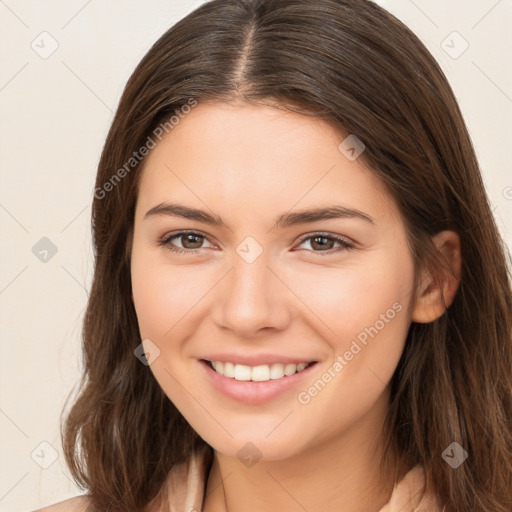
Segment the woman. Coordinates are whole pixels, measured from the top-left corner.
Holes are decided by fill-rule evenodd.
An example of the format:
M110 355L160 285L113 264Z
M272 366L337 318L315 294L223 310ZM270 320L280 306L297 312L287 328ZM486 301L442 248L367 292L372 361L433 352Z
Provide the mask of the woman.
M512 508L512 301L505 247L496 228L470 139L450 86L432 56L406 27L377 5L365 0L216 0L206 3L171 28L147 53L129 80L107 139L98 169L92 217L96 266L83 332L85 367L81 391L63 426L64 451L72 473L89 494L55 505L47 510L156 511L381 511L506 512Z

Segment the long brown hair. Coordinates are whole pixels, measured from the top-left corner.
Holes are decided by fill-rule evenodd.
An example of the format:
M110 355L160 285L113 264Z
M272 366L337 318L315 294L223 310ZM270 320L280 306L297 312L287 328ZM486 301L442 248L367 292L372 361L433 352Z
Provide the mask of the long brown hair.
M510 512L512 508L512 304L508 252L495 223L468 132L453 93L438 64L415 35L388 12L367 0L215 0L205 3L168 30L150 49L129 79L105 143L98 169L92 213L95 271L83 328L84 371L77 396L62 429L64 454L75 480L88 490L93 508L98 511L145 510L157 499L170 469L206 443L195 433L157 383L150 370L133 355L141 341L131 295L130 254L137 186L146 159L126 165L162 122L192 100L268 102L305 115L315 116L362 140L367 147L361 158L385 183L405 219L411 250L418 270L426 267L438 276L443 270L430 237L444 229L456 230L461 239L462 273L459 288L451 307L437 320L427 324L411 323L402 358L392 379L386 446L396 445L406 465L421 464L425 469L428 489L434 490L446 512ZM441 456L452 442L457 442L469 453L466 461L454 470Z

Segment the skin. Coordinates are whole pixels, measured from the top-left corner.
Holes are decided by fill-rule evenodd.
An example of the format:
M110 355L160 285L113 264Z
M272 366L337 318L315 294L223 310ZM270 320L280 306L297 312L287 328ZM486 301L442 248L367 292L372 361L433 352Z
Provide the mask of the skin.
M262 105L200 103L151 151L142 175L136 207L131 256L133 297L142 340L150 339L161 353L149 366L161 387L200 436L214 448L214 463L208 478L204 512L233 511L378 511L389 499L395 482L393 472L381 476L377 465L382 456L382 428L389 401L388 385L401 355L411 321L430 322L446 310L440 298L441 290L449 307L457 288L460 269L460 249L457 235L446 230L433 239L449 261L455 276L446 278L441 289L434 287L429 274L420 275L418 289L413 288L415 272L402 217L381 181L358 159L351 161L337 148L346 135L320 120ZM244 404L223 395L208 382L197 358L212 352L288 354L319 362L302 384L263 404ZM298 393L307 389L350 348L352 341L397 303L402 307L307 405L298 401ZM329 219L271 230L274 220L283 213L335 204L355 209L373 218L373 223L357 218ZM168 215L144 216L150 209L164 201L202 209L221 217L228 228ZM176 254L156 242L166 235L182 230L192 230L206 236L195 241L180 236L172 239L174 246L190 248L187 254ZM235 250L248 235L264 250L254 262L248 264ZM355 247L335 252L340 245L329 238L326 248L300 237L319 233L345 238ZM248 468L236 454L249 441L262 453L256 464Z

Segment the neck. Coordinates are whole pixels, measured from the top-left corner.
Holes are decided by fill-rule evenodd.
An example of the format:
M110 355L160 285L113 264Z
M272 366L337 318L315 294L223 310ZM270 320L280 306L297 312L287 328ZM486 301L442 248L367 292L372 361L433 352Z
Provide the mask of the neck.
M279 510L286 512L299 512L317 510L332 512L342 510L346 512L378 512L389 500L399 473L395 470L397 462L396 450L391 450L391 456L386 460L385 471L381 471L381 463L383 456L383 418L387 402L382 396L383 404L375 408L370 415L361 419L346 430L287 459L270 461L261 459L253 466L249 468L233 457L227 457L216 451L208 479L203 512L268 512Z

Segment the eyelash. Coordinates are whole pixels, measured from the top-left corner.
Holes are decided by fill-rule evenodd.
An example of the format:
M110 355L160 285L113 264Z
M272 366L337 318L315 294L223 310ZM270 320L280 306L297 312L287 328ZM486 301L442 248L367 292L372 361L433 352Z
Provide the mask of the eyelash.
M308 240L321 237L338 242L342 246L335 249L331 249L327 251L310 251L318 254L322 256L334 254L346 250L354 249L354 244L340 237L325 233L319 232L300 238L299 245ZM176 247L171 244L171 240L187 235L198 235L207 239L206 235L195 231L181 231L163 237L157 241L157 245L160 246L166 247L170 252L182 254L192 254L197 252L201 248L195 249L190 249L186 250Z

